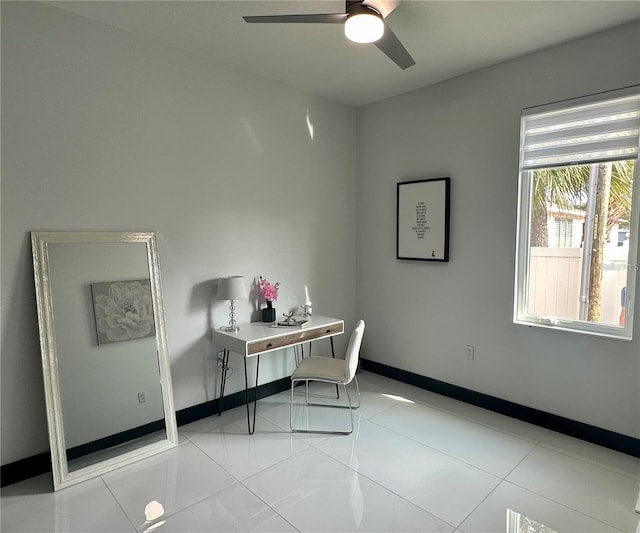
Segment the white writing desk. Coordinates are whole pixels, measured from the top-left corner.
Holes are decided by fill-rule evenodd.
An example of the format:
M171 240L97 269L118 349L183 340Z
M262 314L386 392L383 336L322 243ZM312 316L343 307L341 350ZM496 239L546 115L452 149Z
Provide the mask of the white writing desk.
M229 355L232 351L243 356L244 360L246 405L248 429L251 435L255 430L255 421L258 393L258 378L260 355L291 347L300 346L304 343L327 338L331 341L331 351L334 356L333 336L344 333L344 320L320 316L312 316L304 327L296 326L272 327L272 324L261 322L241 325L238 332L230 332L222 330L214 330L213 335L214 344L223 349L222 374L218 410L220 416L227 373ZM251 357L257 357L255 387L255 394L253 410L253 417L251 421L248 390L247 359Z

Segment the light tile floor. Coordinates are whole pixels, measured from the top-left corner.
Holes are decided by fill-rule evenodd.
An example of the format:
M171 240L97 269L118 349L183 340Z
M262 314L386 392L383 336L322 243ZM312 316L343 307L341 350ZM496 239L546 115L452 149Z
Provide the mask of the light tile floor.
M366 372L359 373L363 406L356 412L354 433L346 436L289 433L289 395L285 392L259 401L256 434L248 436L244 406L179 428L180 447L53 494L51 476L44 475L4 488L1 494L1 532L67 532L218 532L237 531L306 532L317 531L505 533L569 533L640 532L640 515L634 512L640 489L640 460ZM323 428L347 426L349 411L296 405L293 419L303 427L311 421ZM316 392L332 393L332 388L324 387Z

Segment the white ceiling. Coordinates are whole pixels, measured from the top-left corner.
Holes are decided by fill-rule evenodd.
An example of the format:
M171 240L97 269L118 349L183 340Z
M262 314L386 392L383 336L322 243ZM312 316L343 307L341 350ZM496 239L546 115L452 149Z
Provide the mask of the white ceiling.
M403 0L386 21L414 58L417 64L404 71L399 68L373 45L360 45L349 42L344 36L341 24L246 24L242 15L344 12L344 0L322 0L282 1L278 0L166 1L97 1L53 1L51 5L181 49L234 69L258 75L350 105L358 106L434 83L563 42L640 19L640 1L604 0L566 0L544 1L514 0L491 1L479 0Z

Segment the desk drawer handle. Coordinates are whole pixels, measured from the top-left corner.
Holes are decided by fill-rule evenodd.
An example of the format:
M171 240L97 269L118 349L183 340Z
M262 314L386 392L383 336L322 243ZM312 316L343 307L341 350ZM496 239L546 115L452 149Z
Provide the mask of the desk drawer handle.
M331 331L330 327L329 329L326 330L326 333L330 333Z
M270 343L266 345L267 348L271 348L274 346L272 345L274 344Z

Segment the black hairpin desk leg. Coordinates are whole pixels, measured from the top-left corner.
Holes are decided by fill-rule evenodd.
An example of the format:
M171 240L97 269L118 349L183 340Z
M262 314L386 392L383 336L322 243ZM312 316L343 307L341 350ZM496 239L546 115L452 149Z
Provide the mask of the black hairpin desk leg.
M333 337L330 337L329 340L330 340L331 348L332 358L335 358L335 354L334 347ZM340 397L339 392L339 388L338 384L335 385L336 389L336 394L338 400Z
M221 370L221 376L220 393L218 401L218 416L220 416L222 411L222 401L224 394L225 387L227 375L228 366L228 362L230 350L224 348L223 354Z
M260 355L257 355L256 371L255 390L255 395L253 403L253 417L250 416L249 387L247 369L247 357L244 358L245 384L245 393L247 414L247 418L248 430L249 434L253 434L255 430L256 417L258 394L258 383L259 369Z

